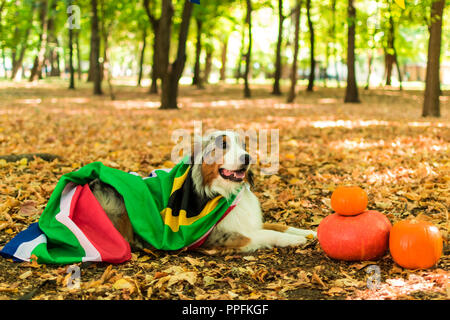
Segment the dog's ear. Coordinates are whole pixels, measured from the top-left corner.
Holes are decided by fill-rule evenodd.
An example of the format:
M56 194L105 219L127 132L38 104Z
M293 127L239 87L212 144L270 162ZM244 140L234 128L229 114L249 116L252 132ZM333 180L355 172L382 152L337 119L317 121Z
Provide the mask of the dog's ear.
M249 169L246 174L246 179L248 183L249 183L251 187L254 187L254 174L252 170L250 169Z
M203 152L203 137L197 134L194 134L191 145L191 164L196 164L195 161L200 161L202 152Z

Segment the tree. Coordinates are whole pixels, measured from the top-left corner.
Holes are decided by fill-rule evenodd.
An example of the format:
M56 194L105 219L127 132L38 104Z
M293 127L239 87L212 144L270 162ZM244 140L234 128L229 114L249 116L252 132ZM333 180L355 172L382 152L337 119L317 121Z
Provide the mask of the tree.
M137 86L141 86L141 83L143 75L143 67L145 54L146 44L147 33L147 29L145 26L142 30L142 41L140 49L139 68L138 75Z
M192 85L196 85L199 88L203 88L201 76L200 63L200 59L202 47L202 27L203 23L201 17L196 17L195 20L197 29L195 30L197 31L196 38L196 43L194 72L192 81Z
M150 0L143 0L143 5L150 23L154 35L153 42L153 51L152 64L151 85L148 93L154 94L158 94L158 87L157 83L160 76L159 67L159 60L158 55L160 51L158 47L160 42L159 37L160 32L159 31L160 22L161 18L156 18L150 6Z
M39 37L38 52L35 57L33 65L29 79L29 81L33 81L37 79L42 77L42 70L44 63L46 49L47 45L48 29L48 17L47 19L48 4L47 0L41 0L39 4L40 5L39 16L40 20L41 30Z
M281 75L281 67L282 69L281 60L281 51L283 36L283 24L286 17L283 13L283 0L278 0L278 33L276 49L275 62L274 82L273 85L272 94L277 95L281 95L280 83Z
M169 56L171 35L172 21L174 10L172 0L162 0L160 24L159 29L159 41L158 48L159 64L161 75L162 85L161 104L160 109L178 109L177 103L179 80L183 72L186 60L186 43L188 35L190 20L192 12L192 4L189 0L185 0L182 13L181 23L179 28L177 53L175 61L173 63L169 63Z
M225 81L226 79L226 75L227 57L228 40L228 36L226 36L222 42L221 57L220 77L219 79L222 81Z
M248 27L248 42L247 51L245 55L245 60L244 83L244 97L247 98L251 97L251 94L249 86L249 76L251 60L252 38L252 22L251 18L252 14L252 5L251 0L246 0L247 9L246 18L246 23Z
M297 0L296 6L294 9L294 14L293 14L295 30L294 33L294 50L292 66L291 71L291 84L290 89L288 93L287 100L288 103L292 103L294 101L296 94L295 92L297 79L297 63L299 48L299 44L300 22L301 8L302 2L301 0Z
M402 80L400 68L399 66L397 52L395 44L396 25L394 20L392 7L390 1L388 4L388 18L386 34L386 45L384 49L385 53L385 68L386 82L386 86L391 86L391 79L394 62L397 68L398 77L400 85L400 90L402 90Z
M310 36L310 72L309 76L308 81L307 91L313 91L314 82L315 76L315 65L314 44L314 27L311 18L310 10L311 8L311 0L306 0L307 19Z
M100 43L99 26L99 22L97 6L97 0L91 0L91 43L90 41L91 51L90 67L93 84L94 82L93 93L96 95L100 95L104 92L102 92L101 84L102 78L100 64L99 60L100 56Z
M422 115L424 117L430 116L435 117L440 117L440 104L439 100L440 92L440 56L442 32L442 22L445 0L432 1L431 10L429 32L430 35L428 45L428 54L426 74L426 84L424 96L424 101Z
M69 85L69 89L75 89L74 71L73 56L73 28L70 24L68 27L69 39L69 70L70 76ZM72 5L72 0L69 0L67 4L68 4L68 7ZM69 18L71 14L71 12L70 11L68 14Z
M355 68L355 36L356 14L356 10L353 4L353 0L348 0L348 34L347 57L347 84L345 98L344 103L359 103L358 90L356 81Z
M33 21L34 11L37 6L33 3L24 3L24 6L20 7L20 10L16 10L14 14L14 18L10 22L10 26L14 25L14 31L11 32L13 36L11 40L11 53L12 69L10 77L13 81L15 79L19 71L22 67L23 62L25 55L25 53L28 48L28 40L33 26L32 21ZM20 3L17 0L15 3L16 8L19 8Z

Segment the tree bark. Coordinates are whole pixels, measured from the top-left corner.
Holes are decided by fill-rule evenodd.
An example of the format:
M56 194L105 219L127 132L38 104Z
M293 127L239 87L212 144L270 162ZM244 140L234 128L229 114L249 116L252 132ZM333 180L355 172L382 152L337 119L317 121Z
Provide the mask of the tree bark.
M151 78L151 85L148 93L154 94L158 94L158 86L157 82L160 77L159 68L159 60L158 55L160 51L158 46L160 42L159 38L159 34L160 19L155 18L151 11L150 6L150 0L143 0L143 4L148 18L152 27L153 35L154 33L153 44L152 69Z
M75 40L77 52L77 68L78 80L80 80L82 79L81 54L80 46L79 41L79 35L80 31L78 29L75 33Z
M211 47L210 47L206 49L206 53L205 62L204 73L203 77L202 82L208 84L209 82L209 77L212 67L212 59L213 51Z
M358 94L358 90L356 81L355 68L355 36L356 14L356 10L353 4L353 0L348 0L348 38L347 61L347 82L346 93L344 103L358 103L360 102Z
M435 117L440 117L440 104L439 100L440 92L440 58L442 30L442 22L445 0L439 0L432 3L431 10L431 24L429 28L430 38L429 36L428 53L426 79L426 83L424 95L424 101L422 115L424 117L430 116Z
M299 39L300 23L300 19L302 0L297 0L297 6L294 12L294 24L295 28L294 35L294 52L292 65L291 72L291 84L290 89L288 93L287 99L287 103L291 103L294 101L296 94L297 71L297 63L299 48Z
M170 46L171 26L173 14L173 9L172 0L162 0L162 6L159 33L160 31L160 41L159 45L160 53L159 57L160 59L162 87L161 102L160 109L177 109L178 107L177 103L179 80L183 72L186 60L186 43L188 35L190 20L192 12L192 4L189 0L185 0L182 15L182 19L179 32L177 54L175 61L169 65L169 54Z
M47 45L48 59L50 67L50 71L49 76L56 77L60 77L60 67L59 58L60 58L58 50L59 46L59 41L58 41L55 29L55 19L57 7L57 1L54 0L50 7L50 11L48 15L48 43Z
M144 26L142 33L142 41L140 51L139 68L137 84L137 86L141 86L141 84L143 73L143 67L145 54L146 44L147 32L145 27Z
M283 33L283 24L286 17L284 16L283 11L283 0L278 0L278 18L279 16L278 25L278 35L276 48L275 65L274 80L272 94L275 95L281 95L280 83L281 75L281 67L282 69L281 60L281 52Z
M100 64L99 60L100 52L100 47L99 24L97 5L97 0L91 0L91 8L92 12L91 21L91 44L90 42L91 48L91 64L90 68L92 73L92 80L94 85L93 90L94 95L99 95L103 94L101 86L101 82L102 80Z
M44 63L47 44L48 29L47 8L48 4L47 0L42 0L40 3L41 8L40 9L40 14L41 32L39 38L38 53L35 57L34 63L32 68L31 73L29 80L30 82L36 80L40 76L42 72L42 68Z
M197 28L196 46L195 63L194 68L194 72L192 81L192 85L196 85L199 89L203 87L202 84L200 65L200 60L202 45L201 39L202 35L202 21L198 18L195 19Z
M73 28L69 26L68 30L69 34L69 70L70 76L69 85L69 89L75 89L74 71L73 56ZM69 1L68 5L70 6L72 3L72 1ZM68 15L69 15L70 18L70 12Z
M226 79L226 73L227 55L228 39L227 37L224 41L222 46L221 59L220 78L219 77L220 81L225 81Z
M251 18L252 12L252 5L251 0L246 0L247 8L246 21L248 28L248 46L247 51L245 55L245 61L244 82L244 97L246 98L250 98L251 96L251 92L249 86L249 76L251 60L252 40L252 22Z
M314 29L310 13L311 4L311 0L306 0L307 18L309 31L310 33L310 72L309 76L308 81L307 91L313 91L315 76L315 64L314 43Z

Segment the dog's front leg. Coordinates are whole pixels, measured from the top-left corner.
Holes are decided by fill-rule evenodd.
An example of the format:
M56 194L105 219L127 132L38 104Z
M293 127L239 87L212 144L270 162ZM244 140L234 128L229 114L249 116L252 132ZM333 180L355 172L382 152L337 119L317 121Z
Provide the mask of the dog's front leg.
M288 226L282 224L274 223L264 223L263 226L264 229L270 230L297 235L305 237L316 237L317 235L316 231L302 229Z
M296 246L304 244L307 240L304 236L270 230L265 229L261 229L253 232L247 235L250 240L248 244L242 247L241 246L241 251L253 251L262 248L283 247L292 246Z

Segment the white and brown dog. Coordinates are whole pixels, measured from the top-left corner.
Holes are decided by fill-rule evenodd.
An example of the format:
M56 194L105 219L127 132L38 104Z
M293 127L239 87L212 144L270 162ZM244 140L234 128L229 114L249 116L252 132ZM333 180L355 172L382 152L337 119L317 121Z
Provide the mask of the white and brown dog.
M192 177L196 195L205 199L211 199L219 195L228 198L236 193L244 187L236 207L222 220L214 228L203 245L205 247L233 248L243 251L252 251L263 248L294 246L304 244L307 236L316 236L316 232L272 223L263 223L262 213L258 199L250 189L252 183L252 173L250 169L251 158L245 147L245 142L237 133L230 131L216 131L202 139L202 151L192 156ZM90 184L93 193L117 229L132 246L138 248L143 246L134 234L121 196L111 187L96 180Z

